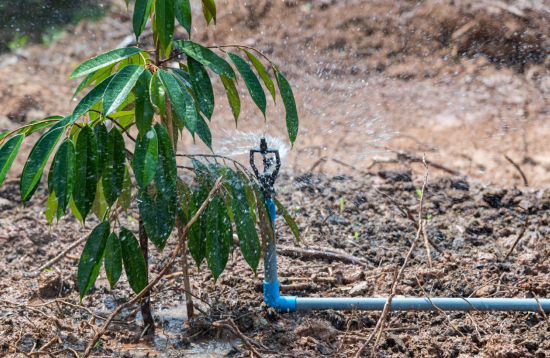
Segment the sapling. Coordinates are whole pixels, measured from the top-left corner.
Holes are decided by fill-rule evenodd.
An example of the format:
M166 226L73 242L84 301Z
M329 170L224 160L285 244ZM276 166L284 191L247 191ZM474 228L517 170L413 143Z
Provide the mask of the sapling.
M178 141L188 135L200 140L212 151L213 141L210 126L214 125L215 98L211 78L218 75L226 90L228 101L237 126L241 105L236 77L241 77L253 101L265 119L267 103L264 86L275 102L277 87L286 111L286 124L290 142L294 144L298 131L298 118L295 100L289 83L278 68L265 54L250 46L234 45L207 47L191 40L192 16L190 0L136 0L132 20L137 46L114 49L87 60L75 68L69 79L83 78L75 91L73 99L89 88L70 115L53 116L29 123L15 130L0 134L0 186L4 180L24 140L35 132L43 131L31 150L21 175L20 191L23 204L28 205L39 186L49 159L53 158L47 174L48 195L45 213L50 225L70 211L84 225L92 213L100 221L88 235L78 266L77 279L81 302L94 283L103 265L110 287L115 287L124 269L130 287L137 294L148 285L148 240L162 252L175 226L181 237L187 235L181 250L188 314L192 316L193 310L188 274L186 245L198 268L205 261L215 280L221 275L233 250L233 230L238 235L241 254L254 273L257 269L266 241L275 239L260 185L246 167L234 160L213 154L195 155L178 152ZM119 221L133 202L137 202L139 217L139 238ZM194 187L179 177L176 156L191 159L192 167L182 167L195 174L198 184ZM207 24L218 21L215 0L202 0L201 5ZM148 333L153 333L154 325L147 296L141 296L144 321ZM152 21L154 48L145 49L139 39L148 21ZM198 212L218 178L222 178L221 188L212 198L204 211ZM284 207L275 201L297 239L299 235L298 227ZM187 32L187 39L174 40L176 19ZM187 233L184 228L196 212L200 214Z

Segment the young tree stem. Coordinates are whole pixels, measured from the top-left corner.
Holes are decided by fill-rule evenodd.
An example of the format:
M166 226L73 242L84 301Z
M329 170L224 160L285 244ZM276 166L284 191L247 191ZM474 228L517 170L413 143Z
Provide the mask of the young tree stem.
M185 227L181 236L179 237L178 242L167 263L162 269L158 275L152 279L150 283L138 294L126 303L119 306L111 313L101 328L96 331L92 339L89 343L82 357L85 358L89 356L95 345L106 331L108 327L115 317L125 308L134 304L150 292L151 289L159 282L161 278L167 274L168 270L173 264L178 253L181 248L182 244L186 237L191 226L195 223L199 216L206 208L210 201L218 191L222 183L222 177L220 177L214 185L207 198Z
M154 334L155 329L155 325L150 303L150 294L146 293L143 297L140 304L144 327L146 327L144 335L150 335ZM147 278L147 283L149 282L149 278L148 251L148 236L145 230L144 224L142 219L140 217L139 224L139 242L142 254L145 261L146 266Z

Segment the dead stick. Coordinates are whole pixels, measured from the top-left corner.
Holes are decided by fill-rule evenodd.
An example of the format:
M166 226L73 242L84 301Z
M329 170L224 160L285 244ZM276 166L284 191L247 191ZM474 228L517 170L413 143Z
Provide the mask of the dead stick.
M516 246L524 235L524 234L529 223L529 217L527 213L526 216L524 224L518 236L514 242L512 246L507 254L504 259L505 262L511 254L514 250Z
M43 265L39 267L37 271L40 272L46 268L50 267L51 266L59 261L71 251L78 246L86 241L89 235L86 235L75 242L62 252L53 259L49 261Z
M230 330L230 331L239 337L246 345L251 352L259 358L262 358L262 356L254 347L251 343L249 338L244 335L239 329L236 325L231 318L227 318L226 320L222 322L216 322L212 325L224 328L226 327L231 329ZM230 325L228 326L224 325L225 321Z
M420 282L417 276L415 274L415 278L418 285L421 289L425 296L433 307L439 312L445 316L449 324L460 336L465 337L465 335L454 326L450 318L445 311L444 311L440 308L436 306L430 298Z
M354 166L341 161L333 157L332 156L331 160L339 164L354 170L360 173L367 175L368 173L364 172L366 171L361 170Z
M196 221L201 213L204 211L210 201L219 189L222 183L220 176L217 180L208 196L196 213L186 226L183 232L180 236L178 242L167 263L156 277L138 294L132 299L126 303L119 306L115 309L107 319L101 328L95 334L92 340L88 345L82 357L85 358L89 356L96 343L99 341L100 337L104 334L112 320L125 308L134 304L138 301L153 288L168 271L168 270L174 262L181 248L183 239L185 239L190 228Z
M339 261L359 265L370 269L374 269L375 267L360 259L348 254L340 253L335 252L331 251L307 249L304 249L292 246L277 246L277 253L281 255L297 258L323 259Z
M433 267L431 257L430 246L428 240L428 238L425 227L427 223L427 221L425 220L423 220L422 227L422 232L428 260L429 266L431 270Z
M406 208L396 200L390 196L383 192L375 188L374 190L388 199L394 203L397 207L399 211L401 211L406 218L412 221L413 225L418 229L418 224L415 219L414 220L413 214L410 210ZM434 242L428 237L427 239L430 244L434 249L440 253L443 253L443 250Z
M393 283L391 288L390 295L384 306L381 316L374 330L365 342L355 354L355 358L359 358L366 347L367 347L378 332L382 332L385 321L391 306L391 303L396 293L396 287L403 275L405 269L417 243L421 233L422 223L422 211L423 207L424 193L427 182L429 172L425 159L423 162L426 169L424 180L421 192L419 213L418 218L418 228L415 240L413 241L402 266Z
M503 156L517 169L517 170L520 174L526 187L529 187L528 181L525 175L520 166L516 163L510 158L506 155Z

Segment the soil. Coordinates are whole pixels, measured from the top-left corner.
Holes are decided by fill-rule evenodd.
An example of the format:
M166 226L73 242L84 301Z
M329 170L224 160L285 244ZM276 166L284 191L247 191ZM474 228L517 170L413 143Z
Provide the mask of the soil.
M278 183L278 196L296 219L303 235L300 246L341 250L369 262L370 268L336 261L279 256L279 274L287 295L387 297L396 268L401 266L417 230L388 196L417 216L424 167L419 161L425 152L431 169L422 216L427 219L427 234L443 251L430 250L434 268L430 268L423 242L419 242L397 294L405 296L500 297L548 297L550 289L548 264L550 199L546 190L550 167L548 137L550 78L549 1L358 1L256 1L251 4L230 0L219 3L219 24L203 33L199 7L194 9L197 29L194 41L211 44L242 43L264 49L294 86L301 120L301 132L294 150L286 157L284 174ZM153 338L143 336L138 306L123 310L93 353L97 356L236 356L249 354L247 346L233 334L212 324L230 317L264 356L352 356L380 319L380 312L322 312L279 314L266 308L261 295L262 267L256 276L244 265L238 249L217 284L207 272L193 267L192 282L201 314L187 321L179 264L172 267L173 278L163 279L152 295L158 330ZM81 353L106 316L132 295L124 277L111 293L103 271L91 292L79 307L75 269L82 247L76 248L49 270L37 273L38 268L88 232L94 221L83 228L72 216L49 228L44 216L45 193L42 188L24 210L19 200L17 177L26 157L21 155L0 192L0 354L20 358L41 348L57 356L74 356L73 350ZM69 99L79 83L65 80L79 62L131 40L131 17L119 0L112 5L112 15L97 23L86 22L68 27L65 37L47 47L30 46L0 57L0 130L13 129L27 121L69 112L74 105ZM392 314L376 349L377 355L387 357L550 357L549 325L541 313L462 313L412 312ZM284 139L284 109L268 104L268 124L259 130ZM261 117L251 102L244 99L239 131L257 131ZM234 123L218 80L216 120L225 129ZM153 250L150 265L154 274L164 265L174 245L174 236L163 253ZM238 143L243 133L213 128L214 140ZM294 245L289 229L278 219L278 244ZM123 224L137 233L136 208L131 208ZM524 233L509 259L503 259L525 227ZM528 180L528 188L519 172L503 155L517 163ZM190 139L185 138L180 150L195 150ZM23 145L30 151L32 138Z
M550 294L547 233L550 229L550 196L542 189L503 189L456 177L441 177L428 182L423 210L427 219L427 235L443 252L431 251L433 268L429 267L423 242L419 242L397 291L398 296L424 296L422 289L431 296L468 297L546 297ZM278 198L293 212L302 233L301 247L320 247L343 251L369 262L371 268L336 261L279 255L279 276L286 294L302 296L357 297L387 297L396 267L401 266L416 233L412 221L402 216L397 206L387 195L416 216L419 205L418 190L422 185L422 176L412 176L408 173L371 173L367 178L310 174L280 179ZM94 351L95 355L125 354L174 357L201 352L200 343L206 339L230 342L223 354L236 354L247 349L235 336L211 325L230 316L245 335L256 341L265 356L351 356L372 330L380 316L380 312L319 312L278 314L264 305L261 292L263 267L256 277L245 265L237 248L226 270L215 285L208 271L192 269L192 283L198 308L205 313L186 321L181 275L164 280L154 289L152 302L157 321L157 333L152 341L142 337L138 306L125 309ZM76 284L76 265L81 248L76 249L50 269L33 276L39 265L52 258L86 232L72 217L64 218L58 226L48 228L42 217L43 201L38 197L23 211L14 194L18 183L10 182L0 192L4 209L1 215L1 277L0 312L4 354L16 357L8 344L15 345L22 351L37 350L57 335L62 341L47 349L54 351L70 348L81 352L105 315L132 295L124 278L111 292L103 272L79 308ZM464 313L410 312L392 314L376 350L379 356L498 357L544 357L550 354L547 320L538 313ZM154 249L150 264L154 274L165 264L175 242L174 236L163 254ZM292 234L282 221L277 220L279 245L295 245ZM527 214L530 218L525 233L509 259L503 259L526 222ZM137 231L136 211L134 207L122 223ZM181 269L177 263L170 273L176 273Z

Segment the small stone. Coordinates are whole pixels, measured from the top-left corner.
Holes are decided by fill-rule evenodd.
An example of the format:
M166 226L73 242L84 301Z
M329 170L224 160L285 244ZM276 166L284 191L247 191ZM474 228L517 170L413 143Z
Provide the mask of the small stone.
M368 289L370 285L367 281L363 281L353 287L349 292L349 294L353 296L358 295L364 294Z
M327 342L335 338L338 333L338 331L328 322L320 320L305 320L301 325L296 328L295 333L297 336L304 337L312 337L322 341Z

